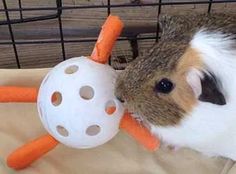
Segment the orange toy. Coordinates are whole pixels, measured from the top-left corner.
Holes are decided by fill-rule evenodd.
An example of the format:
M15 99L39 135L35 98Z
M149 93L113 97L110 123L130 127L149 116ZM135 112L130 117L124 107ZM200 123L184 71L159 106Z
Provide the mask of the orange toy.
M15 169L22 169L26 167L39 158L54 148L59 144L59 141L49 134L46 134L24 145L16 150L8 156L7 161L8 166ZM117 16L112 16L110 15L103 26L97 42L93 51L91 55L91 59L97 62L105 64L110 56L112 48L117 38L120 34L123 28L123 24ZM135 119L131 117L129 113L125 113L120 121L120 128L125 131L137 140L141 144L148 149L152 151L157 149L159 146L159 140L150 133L149 130L136 121ZM9 87L0 87L0 102L37 102L38 90L35 88ZM114 109L113 107L109 107L107 112L108 114L113 113ZM54 98L51 100L55 100Z

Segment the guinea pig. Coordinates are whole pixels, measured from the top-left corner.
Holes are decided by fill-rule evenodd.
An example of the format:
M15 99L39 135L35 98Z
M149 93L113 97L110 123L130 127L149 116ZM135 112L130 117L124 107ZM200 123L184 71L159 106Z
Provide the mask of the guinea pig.
M191 148L204 154L211 156L221 156L230 158L236 161L236 57L236 14L186 14L184 15L160 16L159 22L161 30L161 37L158 43L155 44L146 55L139 57L129 64L124 71L120 73L116 81L115 90L115 94L120 101L124 102L125 107L131 112L143 119L149 126L152 133L157 136L165 143L178 147L184 147Z

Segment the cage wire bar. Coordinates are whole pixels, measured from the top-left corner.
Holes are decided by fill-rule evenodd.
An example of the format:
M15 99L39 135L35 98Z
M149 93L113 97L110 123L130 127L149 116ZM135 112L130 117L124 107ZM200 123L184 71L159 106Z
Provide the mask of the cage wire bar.
M142 36L138 37L138 34L134 35L126 35L122 34L118 41L129 41L132 49L133 59L139 55L138 48L138 40L155 39L157 42L159 38L159 28L158 19L161 12L163 6L174 5L178 6L179 5L191 5L204 4L208 5L207 13L210 13L212 8L213 4L228 3L235 3L236 0L221 0L189 1L163 2L162 0L158 0L154 3L143 3L139 0L134 0L135 3L117 4L112 4L110 0L107 0L106 5L81 5L67 6L63 6L62 0L55 0L56 7L40 7L24 8L22 4L22 0L18 0L18 8L8 8L6 0L2 0L3 7L0 11L1 12L5 13L6 20L0 21L0 25L7 25L9 31L10 37L10 41L0 41L0 45L12 45L15 57L16 63L18 68L21 68L21 66L18 54L17 45L38 44L46 44L61 43L62 60L66 60L66 56L65 43L95 42L97 38L91 39L87 39L65 40L64 37L63 30L62 15L64 10L80 9L105 8L108 16L111 12L113 7L114 8L139 7L156 6L158 7L157 14L156 23L156 27L155 36ZM45 39L41 40L19 41L15 40L13 28L14 23L15 24L47 20L52 19L58 19L58 27L60 38L52 40ZM23 14L27 11L56 11L52 14L43 16L29 17L25 18ZM19 19L10 19L9 12L19 12L20 16Z

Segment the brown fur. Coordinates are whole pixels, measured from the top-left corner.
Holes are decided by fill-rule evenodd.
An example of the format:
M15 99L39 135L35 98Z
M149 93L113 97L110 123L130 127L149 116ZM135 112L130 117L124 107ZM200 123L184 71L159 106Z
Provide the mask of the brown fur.
M230 23L236 23L236 16L229 16L225 14L218 14L210 16L204 15L190 15L178 16L163 16L160 20L162 31L161 40L150 51L147 55L140 57L132 62L119 76L116 83L116 88L115 92L116 96L125 100L125 104L130 112L134 112L140 115L154 125L167 126L178 124L185 115L192 110L197 100L195 97L193 92L186 80L186 73L192 67L199 68L203 68L203 64L198 53L189 47L189 43L192 38L193 34L203 26L207 27L210 30L216 30L224 28L224 31L230 32L236 31ZM163 78L168 78L174 83L175 89L169 94L156 93L154 90L155 83L161 80Z

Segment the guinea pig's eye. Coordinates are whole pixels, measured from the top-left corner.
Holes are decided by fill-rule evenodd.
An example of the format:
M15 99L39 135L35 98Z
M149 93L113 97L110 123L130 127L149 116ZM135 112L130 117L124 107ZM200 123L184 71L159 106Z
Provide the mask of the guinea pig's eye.
M154 91L157 92L168 94L169 93L173 90L174 86L172 82L168 79L166 78L164 78L158 82L156 82L155 86Z

